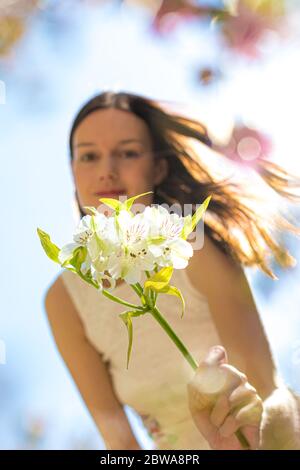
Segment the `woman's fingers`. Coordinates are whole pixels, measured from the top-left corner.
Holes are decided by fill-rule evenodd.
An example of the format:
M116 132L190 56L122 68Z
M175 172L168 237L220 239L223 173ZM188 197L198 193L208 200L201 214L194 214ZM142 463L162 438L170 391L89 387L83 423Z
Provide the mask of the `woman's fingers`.
M233 411L244 406L252 400L257 394L257 392L255 388L248 383L250 382L245 382L247 383L243 383L233 390L229 397L230 410Z
M237 422L242 426L246 424L249 425L255 425L260 424L261 419L263 411L263 404L261 398L256 394L252 399L250 403L239 410L237 412L235 415Z
M218 428L222 425L230 411L230 404L228 398L225 394L221 394L218 398L215 405L212 410L211 414L210 415L210 420L212 424Z
M241 428L242 433L246 438L252 450L256 450L259 449L260 444L261 440L261 431L260 426L255 425L257 426L246 425Z
M219 367L220 370L226 374L226 381L224 389L224 391L228 395L229 395L238 387L247 383L248 379L246 375L237 369L233 366L229 364L221 364Z
M263 407L262 402L255 389L249 384L247 376L233 366L227 363L227 358L225 348L211 348L209 353L200 364L193 379L188 385L188 391L189 407L195 423L200 431L210 444L212 448L221 449L240 449L241 445L235 433L239 428L248 441L251 449L257 448L259 444L260 425Z
M238 429L240 426L239 424L233 415L228 415L221 427L219 428L219 432L222 437L229 437L235 433Z
M241 384L231 392L229 396L222 394L218 399L211 413L210 418L211 423L217 428L222 439L231 439L239 429L240 429L250 446L250 449L258 449L260 441L260 424L262 415L263 407L262 401L258 395L255 388L247 382Z
M228 437L237 431L241 427L248 425L256 426L256 427L260 425L261 417L263 408L261 399L258 396L253 398L251 402L227 417L222 425L219 429L220 434L224 437Z
M216 427L211 423L209 414L209 410L204 410L200 411L200 412L190 407L191 414L195 424L205 439L210 443L214 436L216 432Z

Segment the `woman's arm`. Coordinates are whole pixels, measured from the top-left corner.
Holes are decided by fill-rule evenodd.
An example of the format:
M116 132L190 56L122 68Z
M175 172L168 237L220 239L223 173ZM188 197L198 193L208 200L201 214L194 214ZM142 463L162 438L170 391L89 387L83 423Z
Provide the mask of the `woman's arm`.
M260 449L269 450L300 450L300 396L282 382L264 401L264 409L261 427L261 444ZM280 378L277 382L281 382Z
M104 440L107 449L141 449L133 433L122 405L118 400L114 392L108 370L100 355L86 338L81 320L66 290L62 280L58 277L48 290L45 297L45 308L57 347L77 386L82 397L98 429Z
M278 376L270 346L243 269L219 250L215 244L206 236L203 249L195 251L187 269L188 274L192 283L200 292L206 296L214 322L222 344L227 350L229 364L246 375L248 383L254 387L263 401L262 437L261 448L295 448L300 449L300 439L299 406L297 407L297 397L284 384Z

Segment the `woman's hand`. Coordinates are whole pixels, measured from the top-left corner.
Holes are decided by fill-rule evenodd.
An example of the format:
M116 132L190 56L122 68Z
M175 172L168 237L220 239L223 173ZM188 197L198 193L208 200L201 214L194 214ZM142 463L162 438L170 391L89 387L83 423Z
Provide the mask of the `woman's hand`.
M263 404L255 388L248 383L246 375L227 363L227 355L225 350L221 345L210 348L207 356L199 366L193 379L188 385L188 397L189 407L194 421L197 427L209 444L212 449L225 450L242 450L243 448L235 432L239 432L247 439L251 450L258 449L260 442L260 431L263 408Z

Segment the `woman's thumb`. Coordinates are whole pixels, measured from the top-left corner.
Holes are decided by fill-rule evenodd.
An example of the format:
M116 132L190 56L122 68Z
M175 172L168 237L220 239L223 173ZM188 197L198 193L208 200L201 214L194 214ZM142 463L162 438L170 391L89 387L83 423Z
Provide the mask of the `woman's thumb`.
M217 394L223 390L226 383L226 375L225 371L221 371L217 366L227 363L227 354L225 348L219 345L210 348L206 356L200 363L192 380L188 385L189 396L191 405L190 406L200 411L208 406L212 405L215 402Z
M216 346L211 347L208 352L203 361L204 364L209 366L214 365L218 365L222 364L227 363L228 360L226 351L224 347L220 345L216 345Z

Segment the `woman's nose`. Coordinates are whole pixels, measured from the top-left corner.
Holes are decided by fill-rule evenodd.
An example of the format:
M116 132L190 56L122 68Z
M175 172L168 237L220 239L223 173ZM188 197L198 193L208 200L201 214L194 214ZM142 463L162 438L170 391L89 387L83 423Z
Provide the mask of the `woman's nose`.
M116 179L118 176L118 167L117 162L115 162L113 158L102 158L98 165L97 171L99 179L101 180L110 179Z

